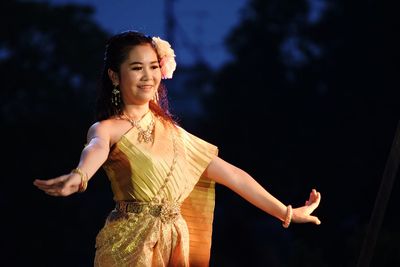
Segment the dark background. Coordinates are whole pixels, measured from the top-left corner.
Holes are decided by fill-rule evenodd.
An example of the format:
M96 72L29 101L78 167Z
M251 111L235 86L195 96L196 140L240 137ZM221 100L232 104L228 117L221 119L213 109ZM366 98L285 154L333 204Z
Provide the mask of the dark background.
M322 19L313 23L307 20L308 1L270 0L251 0L243 10L241 21L225 40L234 60L216 71L201 62L191 66L179 66L172 81L166 81L173 111L186 129L219 147L221 157L246 171L283 202L297 206L303 204L312 188L317 188L322 194L322 201L315 213L322 221L321 225L293 224L287 230L274 218L262 212L229 190L217 185L211 266L356 266L399 118L399 43L394 38L398 31L398 21L394 8L380 1L324 1L328 8ZM91 181L86 193L63 198L49 197L31 185L35 178L46 179L69 172L77 164L85 139L87 128L92 124L96 84L101 68L105 40L110 35L91 19L92 7L76 5L52 6L45 3L11 0L0 3L0 74L2 79L0 116L3 132L3 148L0 203L2 211L2 266L93 266L95 238L113 204L109 183L101 169ZM400 266L400 255L398 221L399 183L398 178L394 184L370 266Z

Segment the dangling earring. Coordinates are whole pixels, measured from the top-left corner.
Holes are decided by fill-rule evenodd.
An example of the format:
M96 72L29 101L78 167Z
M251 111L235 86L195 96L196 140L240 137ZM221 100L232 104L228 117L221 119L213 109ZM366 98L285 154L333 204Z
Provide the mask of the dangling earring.
M114 89L113 87L111 99L112 105L113 103L115 107L119 107L121 102L120 90L118 88L118 84L114 84Z

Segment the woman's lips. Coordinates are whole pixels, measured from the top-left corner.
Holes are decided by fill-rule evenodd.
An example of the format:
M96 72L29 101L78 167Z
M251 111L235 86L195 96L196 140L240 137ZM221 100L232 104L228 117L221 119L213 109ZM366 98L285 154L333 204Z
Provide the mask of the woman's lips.
M142 85L140 86L137 87L143 90L151 90L153 87L153 85Z

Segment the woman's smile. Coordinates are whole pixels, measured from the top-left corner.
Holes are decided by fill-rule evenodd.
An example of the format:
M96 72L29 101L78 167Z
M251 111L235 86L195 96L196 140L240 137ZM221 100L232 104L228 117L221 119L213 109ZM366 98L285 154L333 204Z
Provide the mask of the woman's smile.
M151 91L153 89L153 85L149 85L145 84L146 85L138 85L137 87L142 90L147 91Z

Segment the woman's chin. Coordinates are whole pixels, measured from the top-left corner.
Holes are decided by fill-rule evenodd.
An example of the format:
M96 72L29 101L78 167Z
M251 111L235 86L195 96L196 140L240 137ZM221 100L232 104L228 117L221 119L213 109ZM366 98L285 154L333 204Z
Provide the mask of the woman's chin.
M153 98L153 94L149 95L143 95L139 97L136 98L133 102L136 104L141 105L149 103Z

